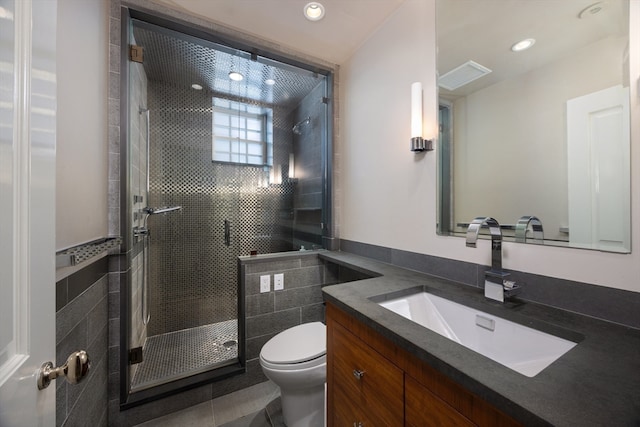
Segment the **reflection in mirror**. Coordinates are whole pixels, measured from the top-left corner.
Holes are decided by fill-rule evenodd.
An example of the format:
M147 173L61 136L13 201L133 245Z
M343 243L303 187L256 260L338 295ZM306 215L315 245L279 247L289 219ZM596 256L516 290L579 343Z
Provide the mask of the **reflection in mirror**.
M630 252L629 23L629 0L571 0L555 1L485 0L481 1L437 0L437 28L440 119L439 154L439 233L463 236L470 221L476 216L492 216L502 225L504 236L514 236L516 223L523 216L537 216L544 227L544 242L529 227L526 242L623 252ZM534 43L527 49L515 51L515 43L532 38Z

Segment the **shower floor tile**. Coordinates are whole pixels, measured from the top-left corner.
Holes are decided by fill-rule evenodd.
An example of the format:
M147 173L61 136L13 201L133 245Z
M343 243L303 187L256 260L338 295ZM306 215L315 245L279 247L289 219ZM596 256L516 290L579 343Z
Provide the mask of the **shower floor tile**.
M132 390L137 391L170 381L230 364L236 361L238 356L237 347L237 320L234 319L217 323L149 337L147 338L143 347L143 362L138 365L132 383Z

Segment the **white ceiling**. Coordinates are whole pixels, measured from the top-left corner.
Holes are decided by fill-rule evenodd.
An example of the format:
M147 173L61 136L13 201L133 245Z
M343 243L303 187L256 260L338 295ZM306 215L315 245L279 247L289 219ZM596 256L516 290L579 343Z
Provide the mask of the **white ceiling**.
M628 0L437 0L437 17L438 69L441 75L470 60L489 68L494 72L452 92L441 91L441 95L449 97L463 96L515 75L519 75L572 54L581 49L607 37L620 37L628 32ZM536 44L528 50L518 53L511 52L510 48L513 44L526 38L536 38ZM580 12L599 1L602 8L598 14L585 13L581 19Z
M172 8L240 31L335 64L343 64L405 0L320 0L325 8L325 16L321 21L312 22L303 17L303 8L310 0L151 0Z
M441 75L470 59L493 70L489 75L455 91L455 96L463 95L508 77L526 72L606 37L624 34L629 0L437 0L438 66ZM313 23L303 17L303 7L311 0L150 0L169 7L222 25L332 63L343 64L385 21L406 0L320 0L326 11L324 19ZM531 36L537 40L536 45L528 51L516 55L508 49L514 42ZM578 16L582 10L600 1L604 7L602 12L582 19Z

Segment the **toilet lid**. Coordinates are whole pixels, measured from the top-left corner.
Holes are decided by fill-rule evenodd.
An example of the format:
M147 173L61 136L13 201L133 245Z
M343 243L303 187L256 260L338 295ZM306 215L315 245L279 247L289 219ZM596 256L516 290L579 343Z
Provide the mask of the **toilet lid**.
M326 328L324 324L320 322L312 322L299 325L288 329L278 334L269 340L263 347L261 351L261 357L268 362L278 364L287 364L304 362L321 356L326 353Z

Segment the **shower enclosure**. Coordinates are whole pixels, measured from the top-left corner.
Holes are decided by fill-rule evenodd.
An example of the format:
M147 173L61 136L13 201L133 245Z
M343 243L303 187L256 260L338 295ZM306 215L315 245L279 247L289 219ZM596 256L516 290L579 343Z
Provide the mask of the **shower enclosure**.
M247 46L153 16L123 8L123 109L121 214L128 266L121 307L121 370L123 405L244 372L244 297L237 278L237 256L321 248L328 235L328 175L331 73L281 58L274 59Z

